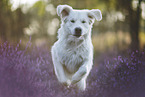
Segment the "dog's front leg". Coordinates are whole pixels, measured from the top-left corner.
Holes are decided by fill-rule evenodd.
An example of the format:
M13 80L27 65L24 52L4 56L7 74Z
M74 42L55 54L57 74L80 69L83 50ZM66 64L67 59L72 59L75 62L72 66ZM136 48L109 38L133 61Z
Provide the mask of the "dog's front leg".
M92 67L92 64L89 64L92 62L85 62L78 70L72 77L72 79L71 83L74 84L78 82L83 78L87 77Z
M58 81L64 85L69 86L71 82L70 81L66 76L64 70L64 69L61 63L60 63L55 60L54 62L53 60L55 73L56 74Z

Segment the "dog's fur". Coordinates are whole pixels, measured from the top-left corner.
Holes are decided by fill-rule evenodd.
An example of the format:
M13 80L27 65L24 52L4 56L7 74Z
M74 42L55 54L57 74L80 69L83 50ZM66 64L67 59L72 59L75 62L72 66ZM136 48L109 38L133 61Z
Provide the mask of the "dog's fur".
M68 86L72 84L76 84L79 89L84 90L85 90L86 86L86 80L87 76L88 76L93 64L93 47L91 39L91 32L92 26L95 20L95 19L99 21L102 19L101 11L97 9L89 10L75 10L71 7L67 5L59 5L57 8L57 13L59 17L60 15L62 23L61 26L61 27L58 31L58 41L53 45L51 50L55 73L59 82L63 84Z

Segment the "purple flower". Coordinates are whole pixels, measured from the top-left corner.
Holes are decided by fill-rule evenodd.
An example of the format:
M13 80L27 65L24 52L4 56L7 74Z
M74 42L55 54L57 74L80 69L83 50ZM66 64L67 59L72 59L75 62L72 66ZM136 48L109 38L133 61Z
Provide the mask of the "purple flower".
M114 58L114 56L112 57L108 56L108 60L103 57L103 61L99 64L96 65L95 62L87 81L87 88L85 92L82 92L78 90L75 86L75 85L70 86L70 88L67 88L59 83L54 73L50 53L47 49L39 47L34 47L30 46L31 42L29 40L29 43L25 46L25 50L20 50L21 40L20 43L16 45L11 45L7 42L0 44L0 97L143 97L142 95L145 95L144 91L145 89L145 65L145 60L144 51L140 53L138 50L134 52L129 52L128 56L122 55ZM96 57L94 60L97 61Z

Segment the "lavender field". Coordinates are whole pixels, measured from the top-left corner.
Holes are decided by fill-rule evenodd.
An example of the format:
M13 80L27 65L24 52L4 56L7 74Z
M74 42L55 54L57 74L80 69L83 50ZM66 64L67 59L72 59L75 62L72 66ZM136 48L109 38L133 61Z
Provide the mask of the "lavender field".
M66 88L66 87L58 83L58 82L54 74L53 67L53 65L51 59L50 51L46 48L41 48L30 46L29 44L24 48L26 49L21 49L20 44L21 43L19 43L15 45L11 45L7 42L5 42L0 44L0 97L145 97L145 51L139 51L137 50L133 52L129 50L125 52L127 54L122 54L115 56L105 56L107 57L100 59L103 60L103 61L96 65L95 62L93 68L87 80L87 87L86 91L83 92L78 90L75 86L71 86L70 88Z

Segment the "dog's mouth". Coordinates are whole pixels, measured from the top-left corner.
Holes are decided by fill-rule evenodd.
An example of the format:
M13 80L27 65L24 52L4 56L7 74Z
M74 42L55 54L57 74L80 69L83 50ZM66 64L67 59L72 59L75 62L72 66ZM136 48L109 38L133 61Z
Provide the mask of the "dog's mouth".
M77 39L81 40L79 39L84 39L84 35L81 34L81 35L72 34L68 35L74 39L79 40Z
M78 38L82 36L83 35L72 35Z
M76 33L72 35L75 36L77 38L79 38L83 36L81 33Z
M70 36L70 40L75 41L77 41L84 40L84 36L82 35L68 35Z

